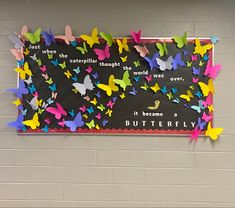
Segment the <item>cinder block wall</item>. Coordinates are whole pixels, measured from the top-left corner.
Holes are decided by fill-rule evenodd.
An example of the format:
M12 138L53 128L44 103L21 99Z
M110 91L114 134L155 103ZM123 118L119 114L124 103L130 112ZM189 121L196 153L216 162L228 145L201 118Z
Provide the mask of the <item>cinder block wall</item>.
M229 1L178 1L160 0L131 1L111 0L107 1L75 0L58 1L2 0L0 4L0 138L0 207L32 207L36 206L43 207L71 207L75 206L86 207L134 207L223 207L228 206L235 207L235 136L234 132L235 114L234 108L235 100L234 92L235 88L234 78L235 74L235 1ZM186 137L101 136L17 136L15 132L4 125L15 118L16 111L10 103L15 98L4 89L16 86L15 61L8 49L13 46L9 43L7 35L19 30L24 23L33 29L39 26L46 30L51 26L56 33L63 33L65 24L71 25L76 35L83 33L89 33L93 26L98 26L101 30L110 31L116 36L121 36L129 34L130 29L143 29L143 36L170 36L188 31L188 35L203 37L213 35L221 36L215 50L215 62L223 64L223 69L215 83L216 87L215 104L215 124L226 129L218 142L211 143L209 139L201 139L195 144L191 144Z

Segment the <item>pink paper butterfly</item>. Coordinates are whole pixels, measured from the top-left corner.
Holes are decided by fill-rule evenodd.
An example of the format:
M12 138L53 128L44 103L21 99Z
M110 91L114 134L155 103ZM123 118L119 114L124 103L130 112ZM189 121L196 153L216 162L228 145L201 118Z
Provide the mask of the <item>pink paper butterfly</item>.
M51 122L49 118L46 118L44 121L48 124L52 123Z
M63 116L62 115L66 116L67 114L67 113L62 107L59 103L56 103L57 108L51 107L47 107L46 110L48 112L54 115L55 115L56 120L57 119L59 119Z
M47 69L46 65L42 65L44 66L40 67L40 70L43 72L45 72Z
M62 119L62 121L58 122L58 126L59 125L63 127L65 126L64 121L66 120Z
M89 75L92 71L92 68L93 67L89 66L88 67L85 71L89 73Z
M198 137L201 131L197 128L199 127L196 127L193 131L191 135L191 140L193 140L197 141L198 139Z
M212 101L212 95L210 92L208 96L207 96L205 101L202 101L203 106L205 107L209 106L213 104Z
M191 60L193 61L197 61L197 55L191 55Z
M31 95L35 96L33 97L38 97L39 95L37 91Z
M219 64L212 66L211 65L208 61L204 74L205 75L213 79L214 79L216 78L218 74L221 69L222 66Z
M58 35L54 37L56 38L64 40L67 45L71 44L69 43L75 41L75 36L72 35L72 31L70 26L68 25L66 25L65 29L65 33L64 37L63 35Z
M148 82L152 81L152 75L151 74L147 76L145 76L145 78Z
M209 122L212 118L213 117L209 114L208 116L204 111L203 114L202 119L207 122Z
M45 79L46 80L50 79L49 78L48 74L46 72L45 74L41 74Z
M107 108L108 107L112 109L114 104L114 101L113 103L111 99L107 104Z
M141 30L137 31L139 32L131 31L131 35L134 40L135 43L139 44L140 42L141 34Z
M52 92L52 94L51 98L56 99L58 93Z
M104 49L94 49L94 51L98 57L99 60L101 61L107 58L110 58L110 54L108 45L106 45Z
M99 121L101 118L101 113L99 113L95 116Z
M192 77L192 82L194 83L198 83L199 79L197 78Z
M84 105L78 109L80 110L84 113L86 110L86 106Z
M145 45L144 46L140 46L136 45L133 47L135 48L138 53L139 51L140 56L143 57L145 57L148 53L149 55L149 52Z
M24 59L23 48L19 49L21 50L15 49L10 49L11 53L15 56L16 60L20 61L20 60Z

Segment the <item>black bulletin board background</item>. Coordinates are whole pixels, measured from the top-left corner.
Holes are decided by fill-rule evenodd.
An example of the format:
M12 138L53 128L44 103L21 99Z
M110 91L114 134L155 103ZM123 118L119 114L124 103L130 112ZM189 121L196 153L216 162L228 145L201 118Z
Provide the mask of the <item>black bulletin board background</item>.
M99 123L101 130L92 129L88 129L86 125L78 129L77 132L92 133L122 133L127 134L131 133L144 134L187 134L194 129L189 123L193 122L197 123L197 119L202 115L191 109L185 107L186 101L181 100L179 104L173 103L167 96L160 92L154 93L150 90L145 91L139 87L146 83L151 87L157 82L161 88L164 84L169 92L172 87L177 87L177 93L175 96L186 93L187 89L192 85L192 70L186 66L181 68L180 65L176 71L171 70L162 72L157 68L150 70L148 64L136 51L133 47L135 45L130 39L128 44L131 52L122 52L121 57L128 56L127 62L123 63L118 52L118 47L115 43L110 49L111 57L102 62L119 62L122 66L113 68L109 67L101 67L96 64L89 63L85 64L70 63L69 59L84 59L91 58L97 60L97 57L93 50L95 48L104 48L105 43L95 44L91 49L87 44L88 53L83 55L72 45L67 45L62 41L58 41L50 46L46 46L43 40L37 45L41 49L31 49L29 55L25 56L25 61L29 63L30 68L33 73L32 80L39 94L39 99L46 100L51 97L51 93L38 65L30 56L36 53L37 57L41 59L43 65L47 65L47 74L52 77L57 86L57 91L58 95L56 101L60 103L67 112L74 109L77 114L81 106L85 105L88 106L93 106L82 97L79 93L72 93L74 80L65 78L64 72L68 69L74 75L73 69L80 65L81 72L77 76L79 83L83 83L84 78L88 73L84 70L89 66L93 67L93 71L98 73L99 78L95 79L90 76L95 87L93 91L87 90L87 94L90 98L94 98L98 90L101 94L101 98L96 100L100 103L107 104L113 97L117 97L111 118L102 113L102 120L107 118L108 122L104 127ZM107 84L110 74L113 74L117 79L121 79L124 72L123 67L127 66L133 69L129 71L131 82L133 86L127 87L125 93L126 97L122 100L119 96L124 91L114 92L111 97L107 96L105 92L97 88L95 84L97 82ZM182 49L177 48L174 42L169 41L167 44L169 54L160 58L164 60L171 55L174 57L180 51L183 62L189 61L194 49L194 44L191 40L183 49L188 51L188 56L184 57ZM49 132L67 132L69 128L64 128L58 125L58 120L51 114L45 111L39 118L42 127L47 124L43 121L48 117L51 121L49 125ZM146 71L151 75L164 74L164 78L153 78L152 82L147 83L143 75L138 83L135 82L133 72ZM43 54L41 50L56 50L56 54L53 55L53 60L57 58L60 63L66 61L66 69L62 69L58 66L54 66L48 58L47 54ZM32 99L32 94L23 95L23 107L27 110L27 114L24 120L31 119L35 112L30 106L27 101ZM155 44L160 40L154 39L143 39L142 41L146 46L150 53L149 58L157 51ZM149 112L157 112L165 114L161 117L146 117L140 116L142 111ZM155 100L160 100L160 107L155 111L148 110L147 107L154 105ZM84 118L84 122L88 122L93 118L96 122L95 115L99 112L94 105L93 107L95 111L88 119ZM179 121L178 127L164 125L169 121ZM133 121L138 122L138 126L126 126L125 120L130 121L133 125ZM150 122L154 120L157 124L160 120L163 124L163 128L157 125L152 126ZM185 81L170 81L171 78L176 78L181 76ZM129 94L133 87L137 90L136 96L130 95ZM140 60L141 66L136 68L132 62ZM69 55L67 59L58 57L61 53ZM194 98L189 105L198 104L198 99ZM63 118L66 120L73 120L69 114ZM201 77L200 80L207 82L207 77ZM25 46L30 48L30 43L26 41ZM139 112L139 116L134 116L134 111ZM145 126L142 126L142 120L146 121ZM196 66L201 59L199 59L194 63ZM77 39L79 45L82 46L82 42ZM195 84L195 91L200 89ZM55 102L49 106L55 107ZM200 68L205 69L205 65ZM177 113L177 117L173 116Z

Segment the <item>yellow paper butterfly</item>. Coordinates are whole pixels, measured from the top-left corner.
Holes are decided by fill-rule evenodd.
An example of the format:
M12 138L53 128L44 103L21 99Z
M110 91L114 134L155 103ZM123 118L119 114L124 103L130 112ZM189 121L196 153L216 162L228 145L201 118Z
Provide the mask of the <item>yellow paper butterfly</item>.
M40 122L38 120L38 113L35 113L32 119L30 120L23 121L22 123L26 125L27 127L28 125L31 129L35 129L40 126Z
M109 109L104 113L110 117L112 116L112 111L113 110Z
M100 130L100 128L98 124L96 124L95 128L98 130Z
M118 86L116 86L113 80L115 79L114 76L115 75L110 75L109 79L109 83L108 85L102 84L98 84L97 87L105 91L108 96L111 96L112 95L112 91L116 92L117 91L119 90Z
M159 83L155 83L155 85L149 88L155 93L160 90L160 88L158 84Z
M211 44L207 44L202 46L199 39L197 38L196 37L195 42L194 54L200 54L202 58L206 52L211 49L212 49L213 45Z
M64 62L59 64L59 65L63 70L66 66L66 62L64 60Z
M127 60L127 56L123 57L120 57L122 61L122 62L126 62Z
M65 73L64 71L64 73L67 77L69 80L72 76L72 75L68 69Z
M122 41L118 39L117 38L117 42L119 49L118 47L119 53L120 55L123 51L124 48L125 51L129 51L129 47L127 43L127 38L126 37L122 39Z
M173 99L173 96L171 92L166 94L168 95L167 96L169 100Z
M16 98L18 99L11 103L13 104L17 106L17 107L21 104L21 100L18 98Z
M125 97L125 93L122 93L120 96L121 99L124 99Z
M23 53L27 56L29 53L29 49L27 48L25 48L25 51Z
M191 91L189 90L187 90L187 94L182 94L181 93L180 98L185 99L188 103L190 100L190 99L194 97Z
M92 47L95 43L99 44L100 42L99 43L98 33L98 29L96 26L92 31L92 32L91 36L86 35L84 34L80 36L81 38L82 39L87 42L87 43L90 47L91 49Z
M143 86L141 86L141 89L145 90L145 92L148 88L148 86L145 82Z
M206 132L205 133L206 136L208 136L213 140L217 140L218 136L222 133L224 129L222 128L212 128L211 126L211 122L209 122L207 128Z
M89 129L91 129L95 127L94 119L92 119L89 123L85 123Z
M89 117L87 116L89 115L85 114L82 116L86 119Z
M17 68L19 67L15 68L16 73L17 72L18 72L21 79L25 80L26 76L26 75L31 76L32 76L32 72L29 68L29 66L27 62L25 62L24 65L23 69L21 68Z
M209 105L208 108L209 112L210 112L214 111L214 109L213 105Z
M213 81L214 80L210 79L208 80L208 84L206 84L202 82L198 82L198 84L200 87L200 88L202 91L204 97L207 97L210 92L213 94L214 94L214 88Z
M98 109L103 112L105 109L104 105L103 104L99 104L101 105L97 106L97 110Z
M79 91L75 88L73 88L72 90L76 95L78 92Z
M95 97L94 99L89 102L92 103L94 105L98 104L97 103L97 99Z

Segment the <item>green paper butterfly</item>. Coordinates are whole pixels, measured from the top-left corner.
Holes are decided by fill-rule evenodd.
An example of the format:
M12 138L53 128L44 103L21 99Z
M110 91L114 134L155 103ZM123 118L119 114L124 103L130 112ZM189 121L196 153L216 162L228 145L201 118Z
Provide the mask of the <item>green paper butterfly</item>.
M123 75L123 79L114 79L113 82L117 84L125 91L126 87L128 86L132 86L131 82L129 78L129 72L127 71L125 71Z
M168 52L166 42L162 43L156 43L156 46L159 50L159 54L161 57L165 55L163 54L168 55Z
M136 67L140 66L140 61L138 60L139 61L135 61L133 62L135 66Z
M83 47L78 46L78 47L75 48L81 52L81 54L85 55L83 54L88 53L86 45L86 42L83 42Z
M34 44L40 42L41 28L38 28L34 33L30 33L28 32L24 33L24 36L29 40L31 44Z
M114 41L111 34L103 33L105 32L100 32L100 36L106 41L108 46L111 47Z
M187 45L187 32L185 32L183 36L173 36L173 39L176 43L178 48L181 48L185 45Z

